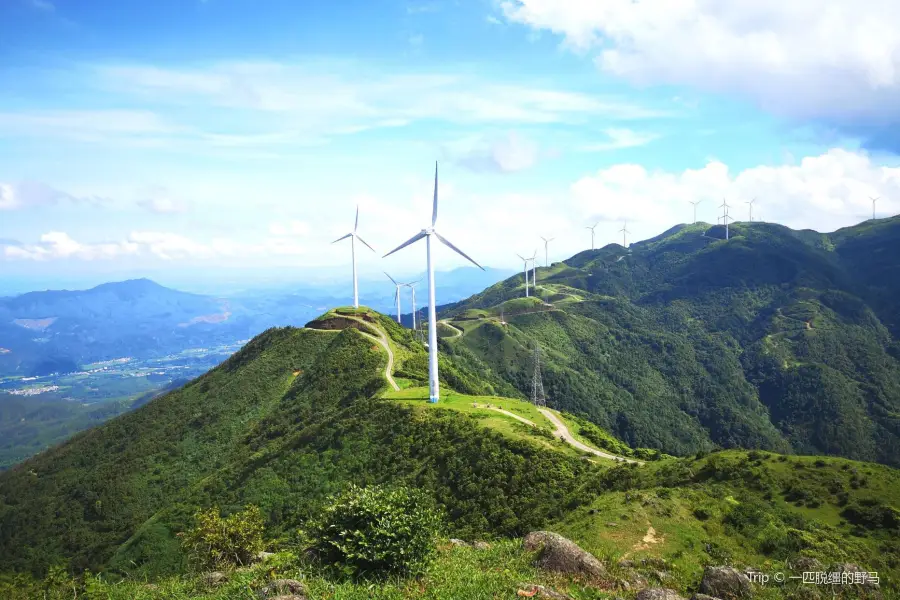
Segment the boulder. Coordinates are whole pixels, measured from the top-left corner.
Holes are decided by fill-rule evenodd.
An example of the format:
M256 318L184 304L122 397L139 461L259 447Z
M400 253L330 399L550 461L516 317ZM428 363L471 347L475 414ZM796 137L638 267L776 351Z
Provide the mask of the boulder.
M701 593L695 593L691 598L691 600L721 600L718 598Z
M451 538L449 541L450 545L454 546L455 547L468 547L471 545L469 544L463 540L459 539Z
M526 551L540 551L535 564L540 568L560 573L588 575L594 577L602 577L606 575L606 570L603 564L595 557L570 540L556 533L544 531L536 531L528 534L523 541L523 546Z
M725 600L736 600L740 598L748 598L751 594L751 584L748 577L733 567L723 566L710 566L705 568L699 592Z
M622 568L633 568L635 565L634 561L629 560L625 559L623 559L617 562L618 566Z
M671 589L658 587L654 588L646 588L637 593L634 600L684 600L682 596L676 591Z
M491 547L489 543L482 541L476 541L471 545L477 550L487 550Z
M278 579L270 582L256 593L260 600L284 600L285 597L293 599L298 597L302 600L306 600L306 589L304 584L294 579Z
M216 571L208 572L203 574L201 578L205 585L210 586L216 586L226 582L228 578L226 574L222 572Z
M260 551L255 555L256 560L260 562L264 562L275 556L275 553L268 552L264 551Z
M812 557L800 556L792 560L789 566L794 570L800 572L820 572L824 571L824 565L818 560Z

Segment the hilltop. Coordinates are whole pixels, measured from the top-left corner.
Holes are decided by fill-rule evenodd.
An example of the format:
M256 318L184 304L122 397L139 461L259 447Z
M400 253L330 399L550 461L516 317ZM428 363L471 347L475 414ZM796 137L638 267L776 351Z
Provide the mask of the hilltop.
M439 316L465 335L443 340L448 350L497 385L513 385L519 398L530 392L531 348L536 341L544 351L544 383L552 406L585 416L630 444L682 455L719 446L835 455L900 465L900 354L897 289L900 285L900 217L870 222L825 235L766 223L735 223L726 242L724 227L700 223L675 227L657 237L625 248L615 243L538 269L538 295L525 299L523 276L510 277L463 302L446 307Z
M478 556L465 549L447 551L425 576L426 587L391 581L377 588L384 598L514 595L524 579L566 590L576 598L603 598L576 580L539 573L514 538L543 527L564 533L610 565L607 585L629 595L622 581L661 581L686 593L696 588L703 566L726 561L763 568L803 554L827 563L850 561L881 572L883 582L900 573L899 521L891 504L900 494L900 478L893 469L854 461L733 451L678 459L631 447L578 416L553 412L585 446L644 461L626 463L583 452L553 436L550 420L532 405L509 397L452 353L441 357L445 404L425 403L425 352L405 328L372 310L335 309L303 327L267 330L219 367L182 388L82 434L0 475L0 571L29 571L41 576L55 564L66 564L70 572L105 571L105 582L129 573L127 581L108 587L108 597L150 597L142 579L147 576L178 598L230 598L241 592L234 585L215 591L186 572L177 534L189 527L194 511L216 504L227 514L252 504L262 508L269 550L294 548L297 530L319 511L327 495L350 484L403 483L424 490L446 511L448 537L491 540L493 550ZM300 568L318 599L340 584L346 597L373 597L370 585L329 582L307 565L288 559L268 571L297 576ZM644 558L652 559L643 575L620 565Z

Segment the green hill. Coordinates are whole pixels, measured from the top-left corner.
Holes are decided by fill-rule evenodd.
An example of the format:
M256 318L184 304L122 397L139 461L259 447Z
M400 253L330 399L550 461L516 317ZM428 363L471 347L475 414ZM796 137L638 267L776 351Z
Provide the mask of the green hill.
M565 261L537 270L537 298L524 298L522 275L507 279L464 302L446 308L440 317L466 331L464 336L444 341L447 351L461 356L470 369L480 371L495 385L510 384L526 397L531 388L531 346L536 341L543 349L545 386L552 406L583 415L628 443L682 455L719 446L834 455L900 466L900 345L898 341L900 217L862 224L830 234L794 230L768 223L735 223L726 242L723 227L704 224L680 226L626 250L617 244L578 254Z
M0 476L0 575L0 591L14 589L27 599L30 589L47 591L50 579L31 589L22 572L42 576L57 564L78 575L86 568L104 575L91 579L90 598L246 598L251 580L281 575L305 578L313 598L512 598L525 580L565 590L575 598L602 598L620 588L625 572L618 560L665 559L665 584L687 593L695 589L704 565L727 562L764 568L801 555L830 563L851 561L880 572L886 598L897 592L892 582L900 573L900 518L894 505L900 494L900 475L888 467L845 460L732 451L678 458L643 453L649 462L624 464L583 454L555 438L543 413L530 404L502 396L512 387L495 373L473 371L480 358L460 342L493 325L477 321L461 322L462 335L441 342L449 351L441 357L445 404L429 405L424 399L426 354L410 333L388 318L368 310L335 309L303 328L274 329L263 333L221 366L185 386L28 460ZM351 484L404 484L427 492L447 514L447 537L492 540L493 548L480 556L470 549L441 550L440 558L418 581L394 580L377 584L336 580L296 558L234 574L231 584L212 589L187 568L177 533L187 530L197 509L218 505L226 515L252 504L262 509L268 550L295 550L299 531L320 512L328 495ZM611 565L608 580L593 587L580 580L539 572L514 538L543 527L562 532ZM556 413L584 443L631 457L640 453L595 426L571 415ZM382 341L391 349L395 365L387 374L402 389L394 391L386 378L387 353ZM641 577L663 577L655 566ZM777 590L763 596L783 597Z

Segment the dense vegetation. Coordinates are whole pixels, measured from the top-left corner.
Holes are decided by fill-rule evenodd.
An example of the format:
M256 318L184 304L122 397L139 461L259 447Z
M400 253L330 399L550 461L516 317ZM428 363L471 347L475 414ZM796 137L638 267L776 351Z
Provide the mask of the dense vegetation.
M764 223L735 223L726 243L722 227L702 224L677 227L654 239L638 243L626 251L616 243L538 270L538 297L523 298L522 276L512 277L442 312L467 334L443 342L497 385L512 384L521 396L530 394L532 344L538 341L543 352L545 387L552 406L580 414L632 445L652 447L678 455L721 446L828 454L900 465L900 351L897 296L900 247L900 217L821 235ZM502 313L508 326L498 324Z

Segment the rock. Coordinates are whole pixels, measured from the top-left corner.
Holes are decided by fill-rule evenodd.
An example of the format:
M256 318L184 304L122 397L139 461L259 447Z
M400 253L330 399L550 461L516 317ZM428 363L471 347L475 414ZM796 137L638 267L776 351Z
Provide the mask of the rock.
M226 582L228 578L226 574L218 571L204 573L201 577L205 585L210 586L216 586Z
M614 522L607 522L605 525L608 527L618 527L618 524Z
M740 598L748 598L751 594L751 585L748 577L733 567L723 566L710 566L705 568L699 592L725 600L736 600Z
M666 588L656 587L658 588L646 588L637 593L634 600L684 600L682 596L679 595L677 591Z
M623 559L617 562L618 566L622 568L633 568L635 565L634 561L629 560L625 559Z
M491 547L489 543L482 541L476 541L471 545L477 550L487 550Z
M306 589L304 584L294 579L278 579L270 582L256 593L261 600L284 600L286 598L306 600Z
M665 560L661 558L653 557L645 558L641 560L642 567L643 566L649 567L657 569L663 569L667 568L667 564Z
M811 557L800 556L795 558L791 562L790 567L794 570L800 572L820 572L824 571L824 565L818 560Z
M695 593L691 598L691 600L720 600L719 598L715 598L715 597L700 593Z
M569 596L567 595L541 585L535 584L520 584L517 596L521 597L532 598L530 597L552 600L574 600Z
M275 556L275 553L272 553L264 551L260 551L255 557L257 561L264 562Z
M533 551L540 550L536 563L539 568L560 573L583 574L595 577L601 577L606 575L606 570L603 564L595 557L581 548L575 543L556 533L544 531L530 532L523 540L523 546L526 551Z
M653 574L660 582L664 582L672 577L668 572L658 570L653 572Z
M470 545L466 542L464 540L458 539L450 539L449 542L452 546L457 547L469 547Z

